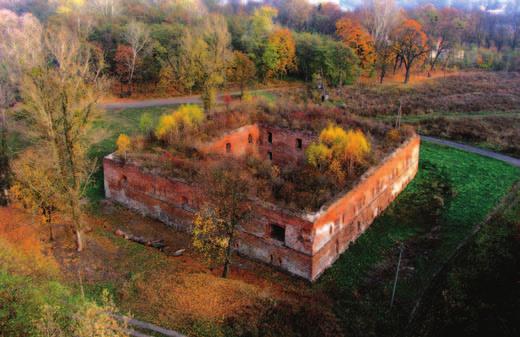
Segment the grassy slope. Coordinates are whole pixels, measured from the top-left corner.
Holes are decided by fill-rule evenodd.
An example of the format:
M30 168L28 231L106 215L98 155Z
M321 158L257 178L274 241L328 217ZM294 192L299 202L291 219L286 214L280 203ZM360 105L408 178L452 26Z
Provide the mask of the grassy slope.
M397 241L413 246L415 240L426 234L420 223L413 225L404 225L393 210L408 207L400 200L406 200L408 194L415 194L421 182L432 178L432 173L427 166L419 171L416 178L399 198L394 206L376 221L370 228L325 274L320 282L322 286L335 292L338 314L342 319L347 331L353 328L373 329L373 333L393 319L388 317L388 306L395 267ZM421 164L428 162L438 167L444 167L448 173L452 186L456 193L448 207L444 208L440 216L441 225L439 242L427 256L410 252L407 265L416 271L397 286L397 296L403 304L402 315L406 315L412 302L433 272L471 230L473 226L483 220L516 180L520 178L520 170L497 161L464 152L423 142L421 149ZM367 285L367 280L385 259L390 259L391 268L380 276L376 283ZM356 322L361 314L368 316L373 315L374 324ZM380 324L376 320L387 321ZM408 252L405 247L405 259Z
M520 308L520 289L517 285L520 269L520 243L518 239L520 220L520 192L518 183L516 190L511 193L507 204L487 222L469 243L464 251L456 257L441 276L438 281L424 299L423 305L411 327L411 336L433 336L450 334L460 336L517 336L520 331L520 325L517 320Z

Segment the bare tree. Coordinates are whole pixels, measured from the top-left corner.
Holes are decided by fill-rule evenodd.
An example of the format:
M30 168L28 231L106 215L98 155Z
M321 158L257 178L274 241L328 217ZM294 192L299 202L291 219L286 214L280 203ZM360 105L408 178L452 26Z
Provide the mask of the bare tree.
M37 37L41 31L40 25L37 19L30 14L19 16L13 12L6 10L0 10L0 205L6 205L8 201L8 192L10 184L10 172L9 157L7 141L8 126L7 119L7 109L15 103L17 86L20 82L22 65L27 66L33 65L35 61L40 58L39 42Z
M370 0L365 2L365 4L361 10L362 23L371 35L374 41L377 58L376 61L376 65L380 70L380 83L382 83L386 75L388 66L394 57L392 46L391 33L402 19L398 8L396 5L394 0Z
M129 62L129 80L130 92L134 75L137 62L139 55L143 52L150 42L150 32L146 25L143 23L135 21L131 21L127 26L124 34L124 38L131 48L132 53L131 58Z
M91 9L94 13L98 13L106 17L112 17L120 13L121 1L119 0L90 0L89 3L88 3Z

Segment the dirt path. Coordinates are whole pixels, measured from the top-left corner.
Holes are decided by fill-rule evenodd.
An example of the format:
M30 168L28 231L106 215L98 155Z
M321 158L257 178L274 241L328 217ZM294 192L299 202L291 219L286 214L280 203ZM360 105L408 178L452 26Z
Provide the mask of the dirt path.
M201 104L202 102L200 95L192 95L190 96L182 96L178 97L162 98L138 100L128 100L112 102L105 102L100 104L100 107L108 110L112 110L132 108L142 108L164 106L183 104ZM249 91L252 93L273 92L299 88L299 86L295 86L293 87L284 87L264 89L255 90ZM225 95L229 95L235 97L240 95L240 91L233 91L224 93L218 95L217 98L220 102Z
M487 157L502 161L514 166L520 167L520 160L512 157L488 150L472 146L451 141L437 138L428 136L422 136L421 134L421 139L425 141L445 146L450 147L469 152L481 155Z

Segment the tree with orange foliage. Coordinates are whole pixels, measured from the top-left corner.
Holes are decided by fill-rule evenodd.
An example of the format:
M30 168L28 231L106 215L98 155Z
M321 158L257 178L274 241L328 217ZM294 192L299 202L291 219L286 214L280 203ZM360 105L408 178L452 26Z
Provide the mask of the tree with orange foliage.
M336 33L341 39L343 43L354 50L360 59L360 66L364 69L368 69L374 65L376 58L374 43L374 41L370 34L366 31L360 23L348 17L344 17L336 22Z
M51 242L54 238L53 231L53 215L65 201L62 196L59 189L61 178L57 173L50 158L46 152L40 148L34 147L23 152L13 163L13 171L15 175L15 179L10 193L13 198L19 202L26 208L32 210L40 219L40 223L48 227L49 231L49 239Z
M415 62L416 61L426 56L429 50L428 45L428 40L427 36L424 32L420 23L412 19L407 19L402 24L397 27L394 34L395 38L394 49L395 53L401 58L405 66L405 78L404 83L408 83L410 78L410 72Z
M121 84L120 91L120 96L130 95L130 87L128 92L123 92L123 87L122 83L124 82L130 85L130 74L132 66L132 50L130 46L126 45L118 45L116 51L114 58L115 62L115 71L119 78Z
M290 29L278 29L270 35L266 49L263 56L263 62L266 69L266 76L269 77L275 75L281 76L286 75L288 71L296 69L296 45Z

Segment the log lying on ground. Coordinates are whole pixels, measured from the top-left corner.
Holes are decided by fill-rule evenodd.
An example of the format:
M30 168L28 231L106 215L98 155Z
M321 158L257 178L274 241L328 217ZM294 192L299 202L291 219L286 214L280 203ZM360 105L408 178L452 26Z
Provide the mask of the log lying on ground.
M115 233L116 235L124 238L124 239L139 243L144 245L162 250L166 247L166 245L163 240L148 240L142 237L133 235L125 232L119 229L117 229Z

